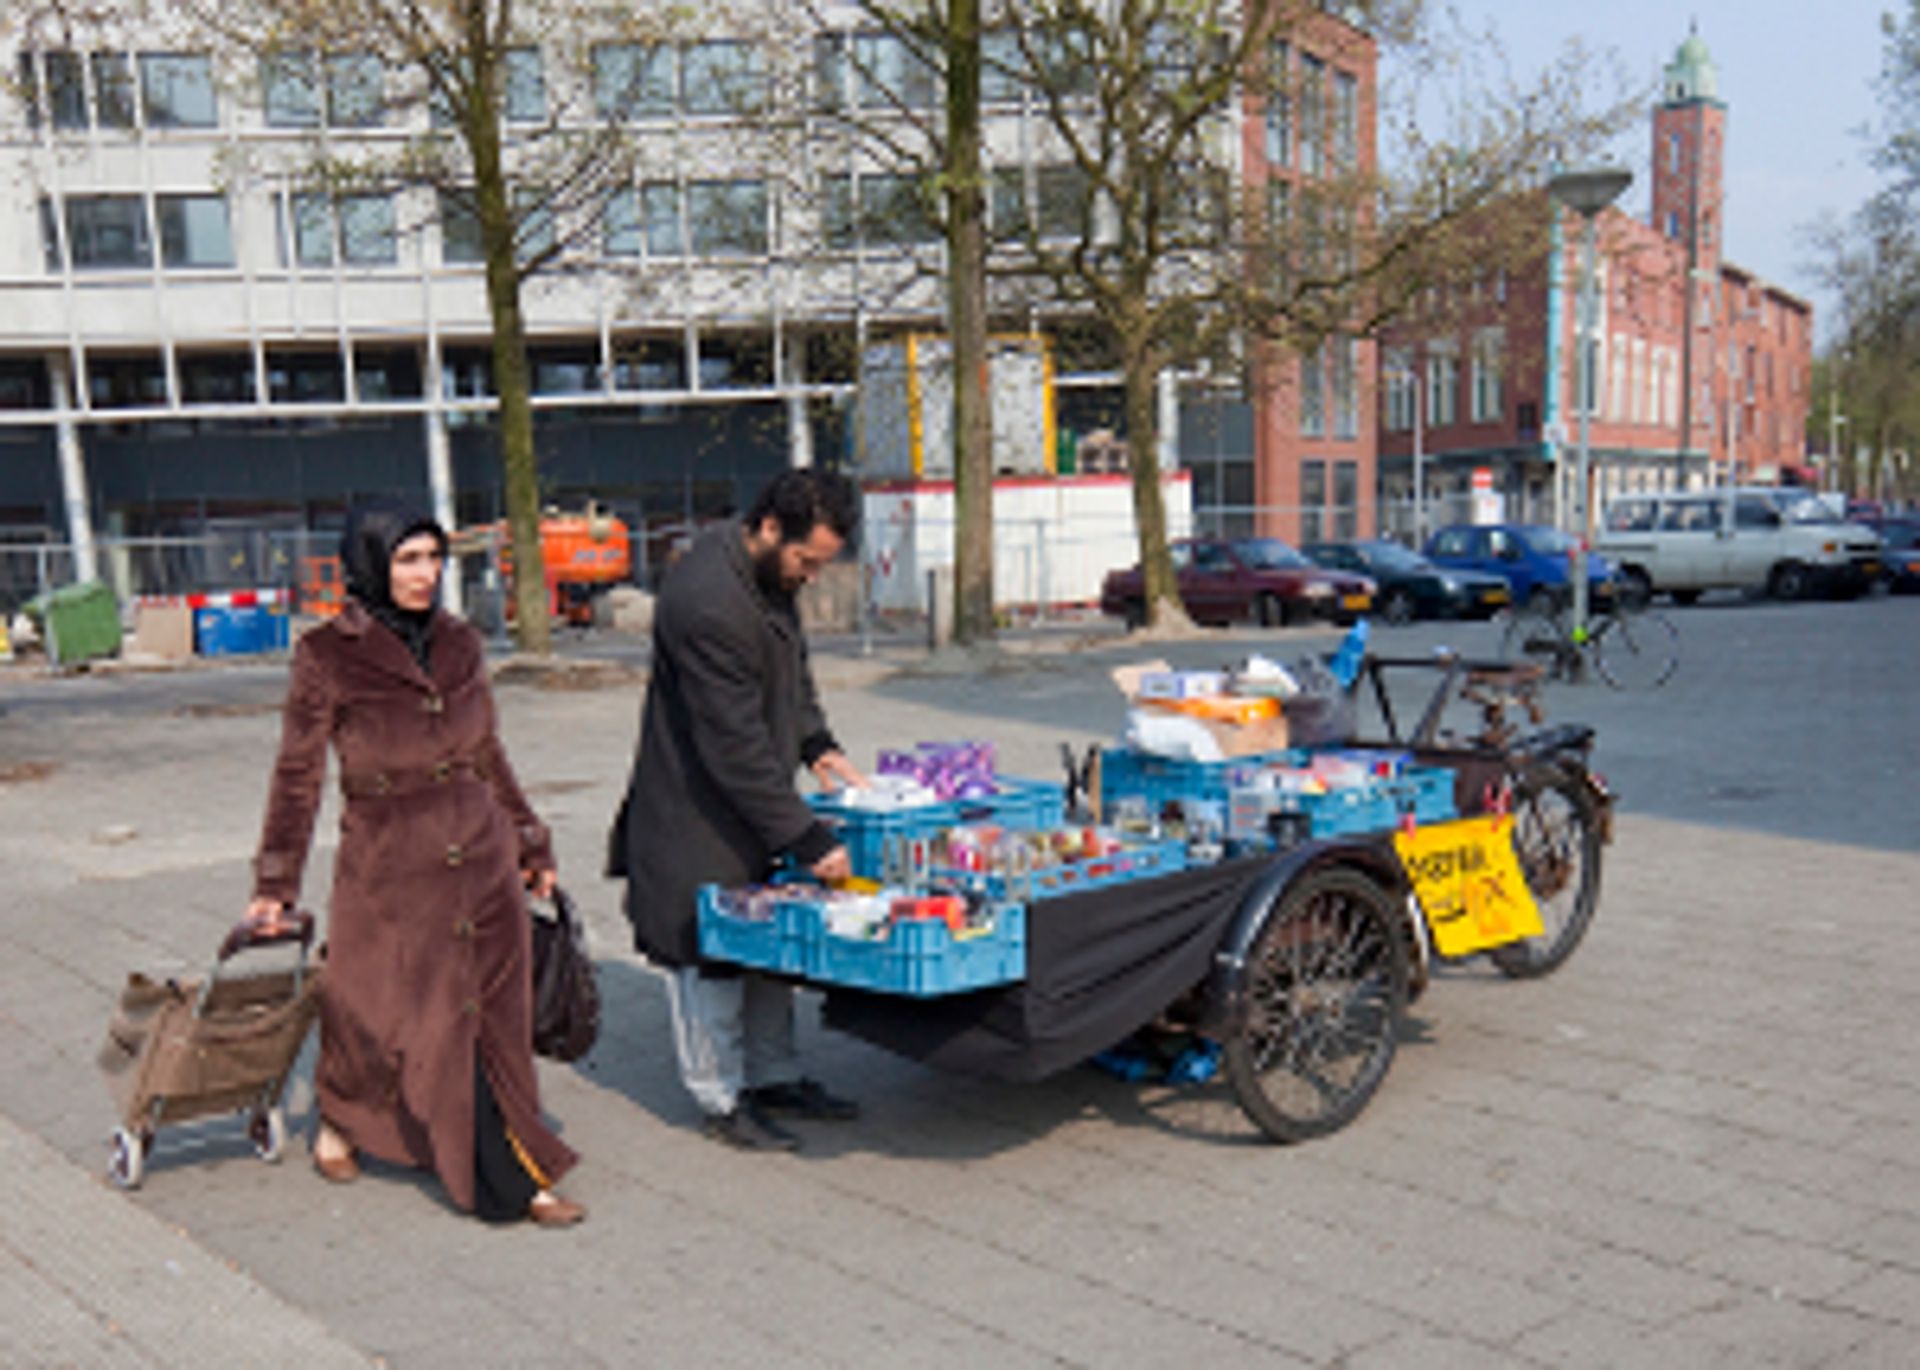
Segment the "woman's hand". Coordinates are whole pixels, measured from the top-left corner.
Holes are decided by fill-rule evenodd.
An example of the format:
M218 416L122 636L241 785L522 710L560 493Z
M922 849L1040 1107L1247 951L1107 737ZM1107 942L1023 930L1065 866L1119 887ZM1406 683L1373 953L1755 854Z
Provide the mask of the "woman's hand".
M529 868L522 871L524 884L537 898L550 899L557 885L557 870L550 867L541 869Z
M276 899L261 897L250 900L245 912L244 921L257 930L278 930L289 907L285 902Z

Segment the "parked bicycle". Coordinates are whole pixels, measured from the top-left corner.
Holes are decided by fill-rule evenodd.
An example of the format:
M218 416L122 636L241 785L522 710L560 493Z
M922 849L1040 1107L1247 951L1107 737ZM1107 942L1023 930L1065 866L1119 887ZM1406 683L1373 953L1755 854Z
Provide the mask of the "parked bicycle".
M1679 634L1670 619L1650 608L1643 587L1625 582L1610 582L1607 591L1591 606L1585 631L1575 631L1570 606L1563 598L1541 598L1516 606L1505 615L1499 654L1504 661L1528 661L1542 665L1550 679L1578 683L1586 678L1589 665L1613 688L1625 690L1658 688L1673 676L1679 661Z

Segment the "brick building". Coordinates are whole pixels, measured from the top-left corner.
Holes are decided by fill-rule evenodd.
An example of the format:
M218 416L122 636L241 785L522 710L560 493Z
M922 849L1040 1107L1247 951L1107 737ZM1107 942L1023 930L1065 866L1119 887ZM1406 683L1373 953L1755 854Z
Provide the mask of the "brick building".
M1580 414L1579 356L1593 359L1587 404L1596 508L1621 491L1699 486L1726 479L1768 481L1792 477L1802 460L1813 320L1809 303L1723 259L1726 110L1706 44L1693 33L1666 68L1661 101L1652 112L1651 212L1644 223L1615 208L1597 219L1596 315L1592 332L1581 338L1577 300L1583 227L1577 215L1554 211L1541 193L1504 211L1548 216L1547 248L1538 256L1432 301L1429 313L1398 326L1382 341L1380 455L1383 530L1411 534L1415 441L1423 460L1427 528L1467 517L1472 471L1489 467L1508 518L1552 523L1566 507Z

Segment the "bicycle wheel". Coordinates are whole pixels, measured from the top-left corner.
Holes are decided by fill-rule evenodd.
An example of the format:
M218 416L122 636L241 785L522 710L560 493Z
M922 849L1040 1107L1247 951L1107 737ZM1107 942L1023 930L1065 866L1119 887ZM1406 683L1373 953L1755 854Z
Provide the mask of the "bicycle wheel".
M1559 614L1552 608L1529 603L1515 606L1508 614L1499 649L1500 659L1507 662L1532 662L1546 667L1551 675L1559 674L1562 655L1569 646Z
M1596 909L1600 883L1602 843L1597 811L1582 776L1559 767L1543 765L1530 768L1519 776L1513 793L1514 845L1521 869L1541 915L1543 935L1494 948L1489 954L1497 967L1511 978L1535 978L1552 972L1571 955L1585 935Z
M1309 872L1287 886L1255 943L1245 970L1245 1019L1223 1044L1227 1079L1242 1109L1267 1134L1280 1142L1296 1142L1331 1133L1355 1118L1377 1090L1392 1060L1408 992L1408 953L1391 895L1357 871L1335 867Z
M1672 677L1678 665L1678 633L1669 619L1657 611L1648 610L1635 613L1609 615L1598 624L1591 640L1595 664L1602 677L1616 689L1656 689Z

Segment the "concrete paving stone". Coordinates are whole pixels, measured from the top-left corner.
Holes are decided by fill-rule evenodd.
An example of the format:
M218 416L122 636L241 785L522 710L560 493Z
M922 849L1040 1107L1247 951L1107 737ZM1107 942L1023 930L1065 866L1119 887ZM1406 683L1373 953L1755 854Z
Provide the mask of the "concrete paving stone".
M1353 1353L1339 1361L1342 1370L1450 1370L1504 1370L1508 1367L1534 1366L1540 1363L1517 1354L1494 1348L1481 1341L1431 1331L1417 1331L1397 1335Z
M1592 1370L1649 1366L1655 1363L1644 1354L1640 1343L1649 1333L1645 1325L1603 1308L1579 1306L1515 1338L1508 1350L1532 1363Z
M1897 1323L1911 1329L1920 1329L1920 1274L1913 1269L1888 1266L1875 1270L1860 1281L1826 1295L1823 1301L1835 1307L1859 1312L1884 1322ZM1916 1331L1916 1346L1920 1346L1920 1331Z
M1577 1177L1563 1176L1534 1186L1525 1216L1563 1238L1644 1256L1661 1263L1679 1263L1696 1253L1728 1240L1736 1230L1687 1210L1616 1195L1604 1194L1581 1183Z
M152 1365L150 1359L108 1318L67 1296L67 1291L41 1278L28 1259L0 1261L0 1365L19 1367L42 1366L83 1366L114 1370L131 1370Z
M1863 1282L1878 1268L1871 1263L1839 1251L1756 1232L1738 1232L1692 1254L1685 1262L1690 1269L1737 1283L1765 1295L1815 1303L1829 1301L1840 1291Z
M1877 1220L1873 1211L1824 1195L1808 1193L1782 1183L1738 1177L1738 1182L1726 1187L1707 1200L1692 1206L1705 1215L1749 1230L1826 1247L1851 1250L1870 1259L1887 1259L1881 1251L1866 1249L1861 1242Z
M1605 1309L1652 1326L1664 1325L1685 1314L1716 1306L1734 1296L1736 1286L1634 1253L1593 1246L1572 1257L1529 1275L1524 1282L1534 1289L1567 1302Z
M1821 1366L1844 1354L1866 1334L1877 1329L1867 1320L1850 1312L1818 1307L1803 1301L1755 1294L1686 1315L1654 1334L1655 1347L1668 1337L1721 1348L1750 1362L1797 1367Z
M1862 1156L1846 1150L1843 1143L1822 1147L1790 1138L1751 1134L1717 1154L1715 1162L1740 1175L1788 1184L1810 1193L1826 1195L1865 1207L1879 1203L1879 1192L1892 1178L1896 1191L1920 1186L1920 1170L1906 1164ZM1920 1147L1920 1134L1912 1139Z
M1911 1329L1904 1326L1874 1331L1825 1363L1832 1370L1911 1370L1914 1363L1914 1335Z

